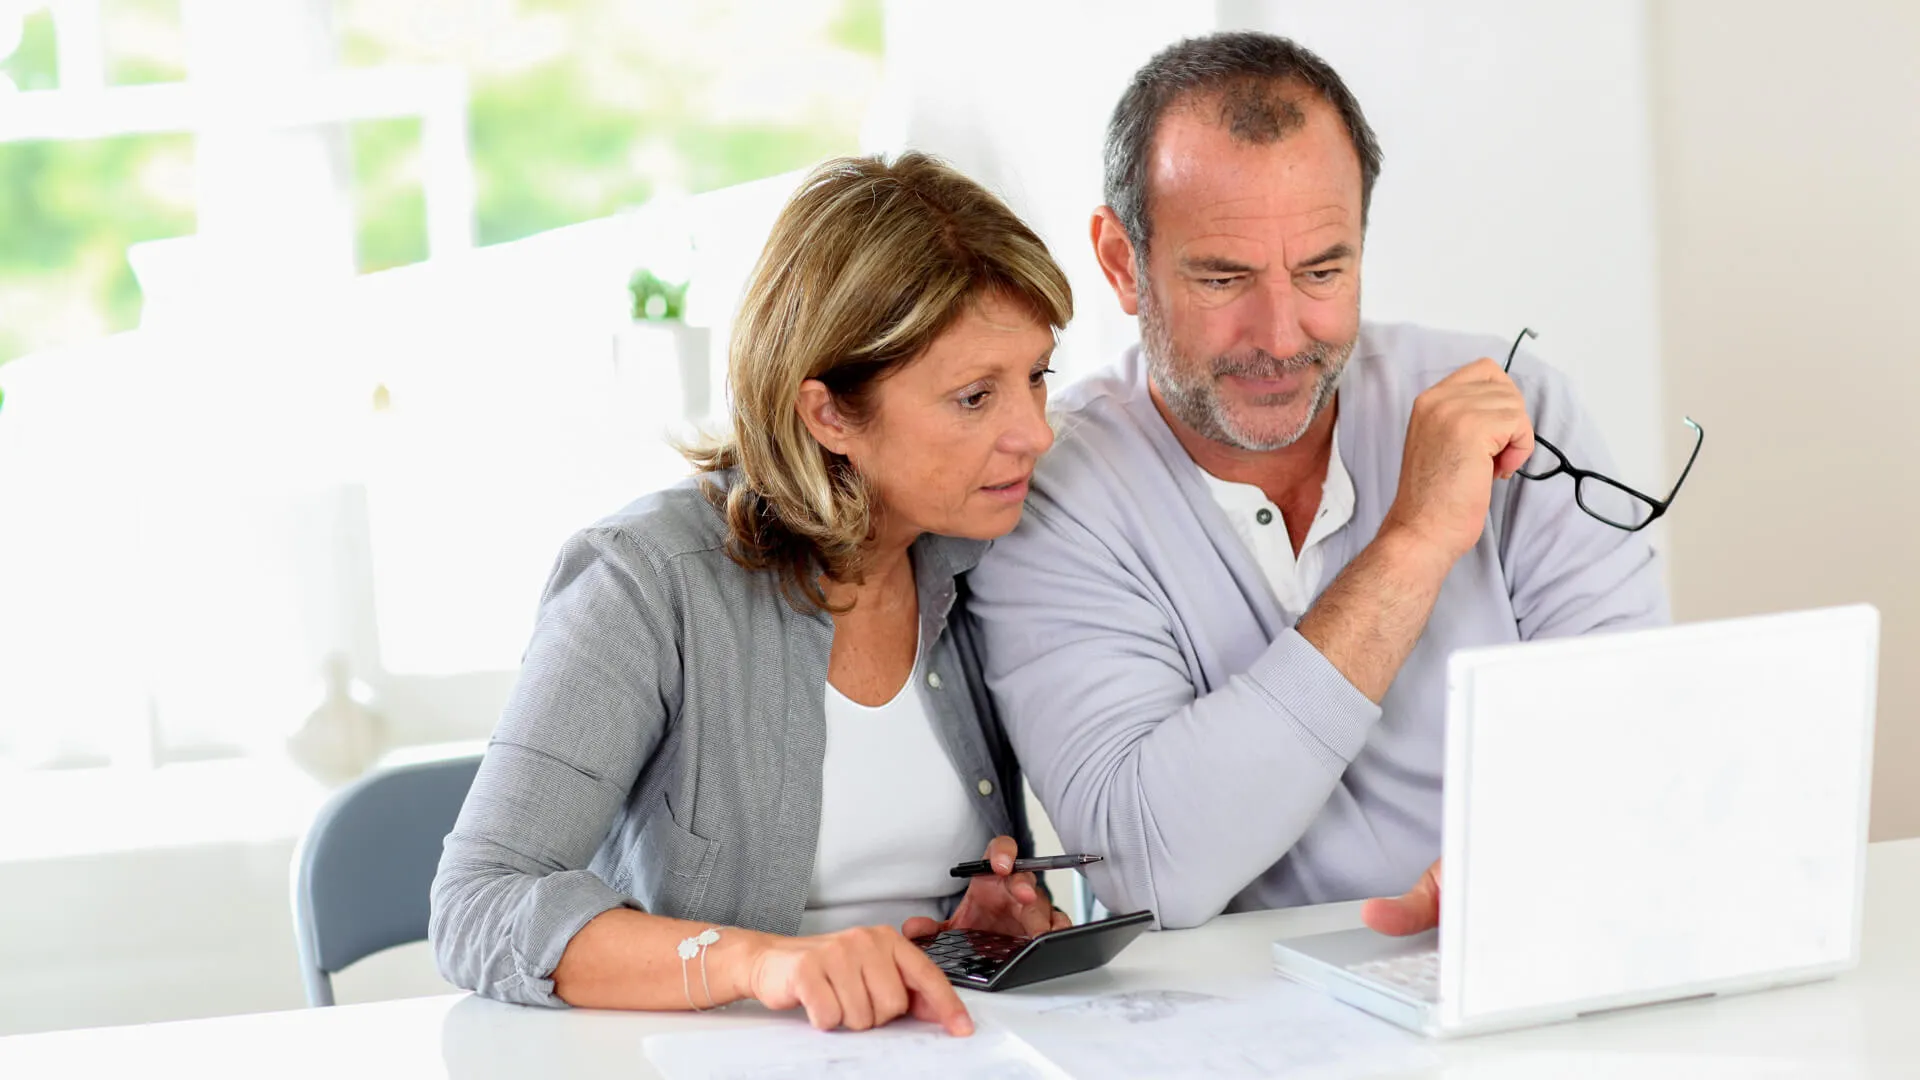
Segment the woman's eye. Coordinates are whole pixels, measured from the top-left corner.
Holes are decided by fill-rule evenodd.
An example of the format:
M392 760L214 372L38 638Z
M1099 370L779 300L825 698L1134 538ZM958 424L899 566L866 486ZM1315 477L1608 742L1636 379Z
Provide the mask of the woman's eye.
M961 396L960 403L964 409L977 410L983 406L990 392L984 389Z
M1048 367L1039 369L1033 372L1030 378L1031 383L1036 386L1041 385L1044 381L1046 376L1055 373L1053 368Z

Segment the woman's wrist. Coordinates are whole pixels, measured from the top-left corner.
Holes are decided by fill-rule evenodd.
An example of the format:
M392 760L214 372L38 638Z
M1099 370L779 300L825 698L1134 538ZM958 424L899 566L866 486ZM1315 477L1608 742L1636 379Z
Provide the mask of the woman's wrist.
M725 1004L753 997L754 970L771 943L771 934L740 928L729 928L721 931L719 941L711 949L715 963L710 970L714 980L712 988L716 1004Z

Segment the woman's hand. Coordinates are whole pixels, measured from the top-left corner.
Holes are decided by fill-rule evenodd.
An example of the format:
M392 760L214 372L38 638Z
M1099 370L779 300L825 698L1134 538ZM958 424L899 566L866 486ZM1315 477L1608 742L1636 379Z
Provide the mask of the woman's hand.
M1070 917L1055 908L1039 890L1033 873L1012 873L1018 845L1010 836L998 836L988 844L985 857L994 869L992 874L973 877L964 897L949 919L938 923L927 917L908 919L901 930L911 940L949 929L975 929L1028 938L1072 925Z
M920 949L891 927L872 926L807 937L755 935L750 948L743 953L744 994L777 1011L803 1006L812 1025L822 1031L841 1027L856 1031L871 1029L905 1015L940 1024L953 1036L971 1035L974 1023L944 975Z

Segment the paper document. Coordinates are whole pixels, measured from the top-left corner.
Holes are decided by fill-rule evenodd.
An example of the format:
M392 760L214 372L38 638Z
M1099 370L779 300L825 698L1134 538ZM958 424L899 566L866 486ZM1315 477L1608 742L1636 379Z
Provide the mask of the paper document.
M955 1039L934 1025L906 1019L869 1032L817 1032L795 1015L768 1026L649 1037L645 1053L668 1080L956 1079L967 1080L1130 1080L1134 1078L1234 1078L1284 1076L1291 1080L1323 1080L1392 1075L1436 1063L1435 1052L1427 1041L1332 1000L1318 990L1268 977L1234 977L1175 986L1083 995L1010 994L966 996L978 1029L971 1038Z
M994 1004L1004 1023L1046 1057L1078 1078L1230 1078L1284 1076L1291 1080L1395 1074L1433 1062L1434 1051L1423 1039L1334 1001L1320 991L1278 980L1262 979L1199 989L1145 989L1082 997L1009 997Z
M976 1018L976 1031L971 1037L955 1038L933 1024L906 1018L867 1032L820 1032L795 1017L764 1027L648 1037L644 1049L656 1068L670 1080L884 1080L1069 1080L1068 1076L1006 1030Z

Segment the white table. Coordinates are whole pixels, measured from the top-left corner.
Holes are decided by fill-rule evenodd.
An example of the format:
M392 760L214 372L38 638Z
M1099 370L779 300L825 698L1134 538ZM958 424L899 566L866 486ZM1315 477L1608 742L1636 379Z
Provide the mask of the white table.
M462 994L373 1004L0 1038L0 1078L71 1076L130 1078L157 1075L384 1077L497 1077L509 1080L578 1075L635 1078L656 1076L640 1046L647 1034L767 1023L767 1014L750 1005L704 1016L521 1008ZM1799 1076L1827 1078L1920 1076L1920 839L1871 846L1862 967L1838 980L1741 997L1661 1007L1544 1028L1437 1044L1437 1065L1416 1075L1449 1078L1609 1078ZM1357 925L1357 904L1225 916L1200 929L1144 935L1107 968L1036 988L1047 994L1145 989L1212 974L1269 972L1272 939ZM1023 1012L995 1010L995 996L963 991L970 1007L1014 1027L1035 1021Z

